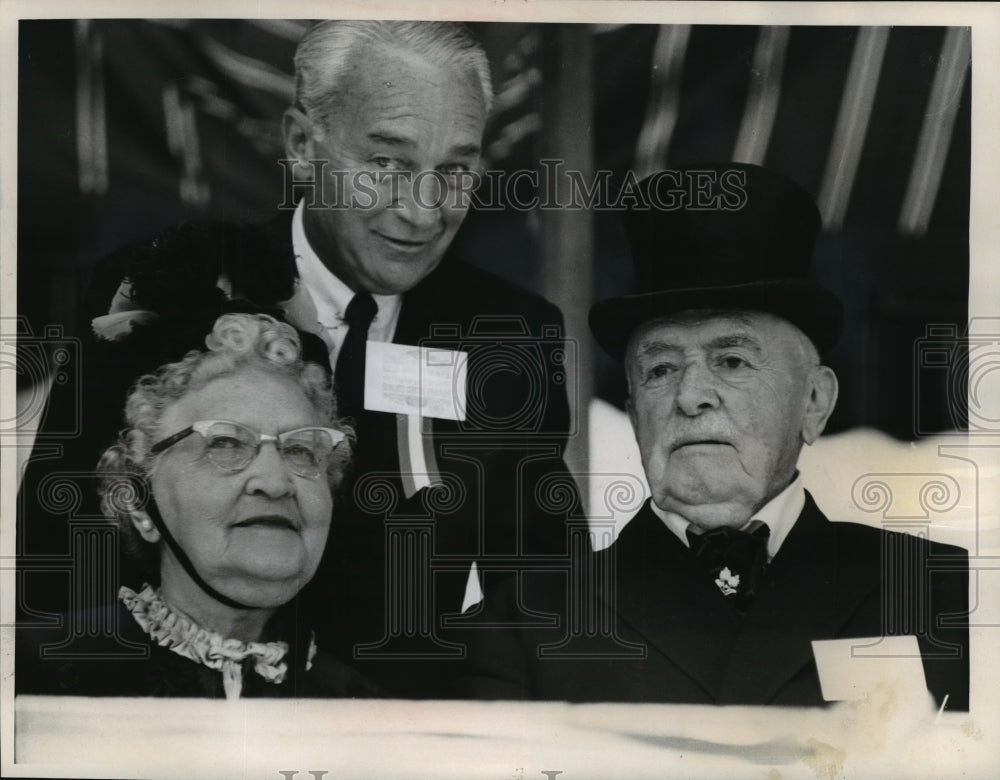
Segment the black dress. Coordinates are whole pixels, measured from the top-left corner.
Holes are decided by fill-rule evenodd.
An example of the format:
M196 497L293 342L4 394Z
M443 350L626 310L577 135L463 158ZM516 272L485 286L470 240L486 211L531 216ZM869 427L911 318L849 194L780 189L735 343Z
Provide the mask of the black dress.
M138 594L122 589L134 610L121 600L103 609L64 616L63 629L18 628L15 692L27 694L140 697L272 698L279 697L374 697L382 695L377 687L353 669L316 647L310 631L301 627L295 602L281 609L268 624L268 635L284 637L280 641L248 643L224 639L195 625L157 601L161 614L146 615L143 598L156 593L149 587ZM143 629L133 611L148 624ZM242 660L248 648L254 651Z

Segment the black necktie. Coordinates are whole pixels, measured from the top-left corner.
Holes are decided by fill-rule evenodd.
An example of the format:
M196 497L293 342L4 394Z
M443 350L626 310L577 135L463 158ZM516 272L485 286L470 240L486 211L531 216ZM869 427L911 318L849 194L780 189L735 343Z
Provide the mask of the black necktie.
M364 409L365 360L369 328L377 312L377 305L369 293L363 291L355 294L346 308L344 319L349 328L337 358L334 378L340 416L358 417Z
M686 532L691 548L698 560L707 570L724 596L741 609L745 609L758 588L759 582L767 563L767 541L770 535L770 529L765 523L756 520L751 522L746 531L723 527L699 533L689 525Z

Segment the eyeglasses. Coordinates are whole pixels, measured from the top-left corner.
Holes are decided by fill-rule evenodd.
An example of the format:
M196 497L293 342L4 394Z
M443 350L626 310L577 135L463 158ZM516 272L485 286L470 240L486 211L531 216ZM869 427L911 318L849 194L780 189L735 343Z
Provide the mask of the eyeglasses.
M273 440L286 466L295 474L308 478L316 478L325 471L336 448L346 437L342 431L324 427L305 427L274 435L264 434L234 422L214 420L195 421L191 426L154 444L150 450L150 454L158 454L196 432L202 437L206 453L210 462L224 471L237 472L246 468L258 454L262 443Z

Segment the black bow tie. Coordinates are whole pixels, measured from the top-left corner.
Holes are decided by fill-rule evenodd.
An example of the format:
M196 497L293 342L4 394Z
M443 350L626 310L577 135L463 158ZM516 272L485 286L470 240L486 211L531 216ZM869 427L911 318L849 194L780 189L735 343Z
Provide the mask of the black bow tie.
M770 535L770 529L765 523L756 520L751 522L746 531L723 527L699 533L690 524L686 531L691 549L700 563L708 570L722 594L743 610L758 589L760 580L767 563L767 541Z

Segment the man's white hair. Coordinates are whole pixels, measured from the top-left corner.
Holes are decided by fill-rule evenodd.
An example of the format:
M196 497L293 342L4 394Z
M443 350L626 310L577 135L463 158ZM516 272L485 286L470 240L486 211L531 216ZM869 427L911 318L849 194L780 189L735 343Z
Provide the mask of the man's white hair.
M294 59L296 72L295 105L327 127L335 116L343 78L353 61L370 57L372 46L380 45L420 55L432 63L465 67L474 73L479 82L487 115L492 104L493 92L489 63L484 50L464 25L459 23L415 21L355 20L327 20L316 24L308 30L298 45Z

